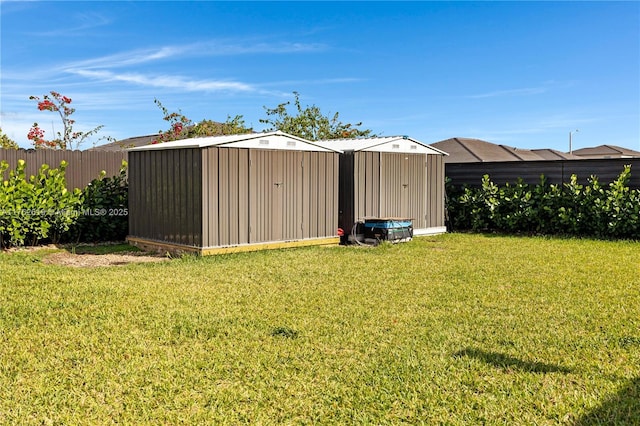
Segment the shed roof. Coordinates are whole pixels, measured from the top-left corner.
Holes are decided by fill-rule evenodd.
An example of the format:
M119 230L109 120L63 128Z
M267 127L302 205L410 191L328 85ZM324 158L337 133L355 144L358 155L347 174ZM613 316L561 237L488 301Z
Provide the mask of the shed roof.
M317 141L318 144L327 148L343 151L351 150L358 151L386 152L432 154L448 155L446 152L407 136L389 136L387 137L357 138L347 139L338 139Z
M311 141L279 131L263 133L251 133L247 134L218 136L186 139L136 147L128 151L138 151L161 150L191 148L204 148L213 146L217 146L231 148L245 148L278 150L299 151L340 152L340 150L326 147Z

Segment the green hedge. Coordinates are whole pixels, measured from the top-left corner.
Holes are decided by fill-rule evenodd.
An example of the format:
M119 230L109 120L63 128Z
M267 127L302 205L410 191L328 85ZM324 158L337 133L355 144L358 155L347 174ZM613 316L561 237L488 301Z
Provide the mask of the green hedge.
M0 244L3 248L11 246L34 245L44 240L58 242L62 235L68 231L71 225L75 223L79 215L79 211L83 198L80 190L68 191L66 188L65 171L67 164L64 160L57 169L51 169L46 164L41 166L37 175L33 175L27 178L25 172L26 164L24 160L19 160L15 170L10 170L6 179L5 175L9 168L8 163L4 161L0 162L0 173L3 178L0 193Z
M83 190L67 191L66 186L65 172L68 162L62 161L57 169L51 169L45 164L41 166L37 175L27 177L25 173L26 165L25 160L19 160L15 170L9 170L8 162L0 161L0 174L2 178L2 184L0 188L0 247L5 248L13 246L34 245L46 242L76 242L121 241L127 236L128 228L126 162L124 162L119 175L110 177L101 176L93 181Z
M579 184L576 175L572 175L570 181L562 185L548 184L543 175L538 185L529 185L520 180L514 184L496 185L485 174L480 188L463 187L459 189L447 183L447 207L450 227L456 230L492 231L508 233L522 233L577 236L624 239L640 239L640 190L628 188L631 166L626 166L618 178L607 185L601 185L595 176L589 177L587 186Z
M121 241L125 239L128 233L128 185L126 173L127 164L124 160L119 175L106 177L104 171L99 178L95 179L84 188L83 195L83 213L71 229L68 236L75 241L88 242L115 241Z

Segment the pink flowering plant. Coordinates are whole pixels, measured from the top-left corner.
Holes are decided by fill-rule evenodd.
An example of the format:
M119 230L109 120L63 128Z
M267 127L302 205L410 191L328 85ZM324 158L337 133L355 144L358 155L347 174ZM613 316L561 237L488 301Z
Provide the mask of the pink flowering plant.
M36 101L38 110L53 112L58 114L62 122L63 130L56 132L56 137L48 140L45 136L45 131L35 122L26 136L33 144L35 148L62 149L79 149L81 145L89 138L97 134L104 126L101 125L89 131L75 131L73 127L76 122L71 117L76 110L70 106L72 99L55 91L51 91L48 95L41 97L31 95L29 99Z

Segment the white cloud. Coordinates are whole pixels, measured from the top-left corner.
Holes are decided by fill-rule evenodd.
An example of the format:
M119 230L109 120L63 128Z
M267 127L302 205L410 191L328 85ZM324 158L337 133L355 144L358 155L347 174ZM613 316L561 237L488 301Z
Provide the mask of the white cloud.
M154 76L149 76L137 73L125 73L117 74L110 71L100 70L70 69L68 72L84 77L105 81L116 81L136 84L146 86L173 89L180 89L190 91L207 91L205 92L218 91L253 92L258 90L251 85L244 83L231 81L211 80L191 80L181 76L172 76L168 75Z
M71 63L64 65L62 69L70 69L82 68L86 69L105 68L116 68L147 63L167 59L180 59L186 57L198 57L227 56L253 54L275 54L298 53L321 51L327 48L325 44L285 43L258 43L254 44L232 43L215 41L199 42L181 45L173 45L144 49L137 49Z
M339 77L335 78L316 79L308 80L290 80L269 82L264 84L266 86L287 86L308 85L340 84L361 82L365 80L360 78L346 77Z
M517 89L501 90L479 94L466 96L468 98L475 99L488 98L510 96L521 96L534 95L543 93L547 92L547 88L543 87L535 87L531 88L525 88Z
M168 46L155 49L141 49L104 56L66 64L59 68L63 70L78 69L90 69L115 68L146 63L163 59L175 57L184 53L185 49L180 48L177 46Z
M32 31L27 34L31 36L42 37L61 37L78 36L95 30L95 28L101 27L109 25L112 21L110 18L98 13L88 13L77 13L70 16L69 21L66 25L53 26L53 28L48 29L45 31Z

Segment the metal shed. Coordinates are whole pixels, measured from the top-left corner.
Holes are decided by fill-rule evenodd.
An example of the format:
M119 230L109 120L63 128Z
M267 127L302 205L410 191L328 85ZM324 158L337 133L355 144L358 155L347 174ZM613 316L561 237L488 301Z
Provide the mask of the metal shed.
M129 241L136 245L173 252L194 252L202 254L304 245L337 243L338 180L339 152L278 131L274 132L189 139L129 149Z
M347 139L320 141L319 144L327 148L343 151L340 158L339 205L339 226L348 235L357 221L373 217L394 217L409 218L413 220L414 235L426 235L446 232L445 217L445 180L444 157L448 154L407 136Z

